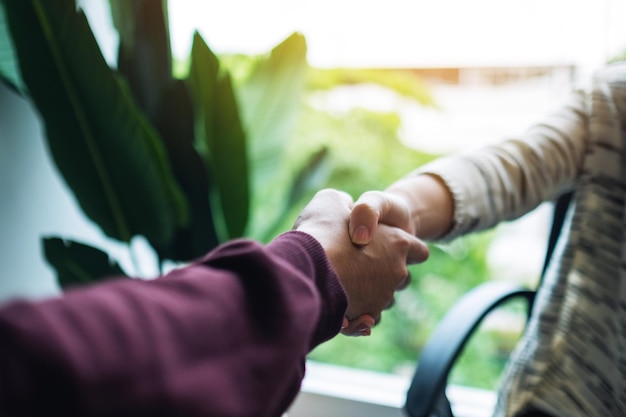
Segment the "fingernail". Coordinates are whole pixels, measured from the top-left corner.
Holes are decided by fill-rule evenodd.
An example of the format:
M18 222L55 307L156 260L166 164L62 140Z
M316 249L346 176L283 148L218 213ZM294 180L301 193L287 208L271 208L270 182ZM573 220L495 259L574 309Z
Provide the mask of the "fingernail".
M360 244L364 244L368 242L369 238L369 230L367 227L363 226L359 226L354 230L352 238L353 243Z
M369 325L365 324L359 324L359 325L356 329L357 332L362 333L366 332L367 331L371 331L371 327Z
M359 332L361 336L370 336L371 334L371 328L367 327L369 328L363 329L365 330L360 330Z
M371 328L375 326L376 322L376 321L372 316L368 315L362 317L363 321L362 325L366 326L371 329Z
M348 319L345 317L344 316L342 323L341 329L344 329L348 327L349 323Z

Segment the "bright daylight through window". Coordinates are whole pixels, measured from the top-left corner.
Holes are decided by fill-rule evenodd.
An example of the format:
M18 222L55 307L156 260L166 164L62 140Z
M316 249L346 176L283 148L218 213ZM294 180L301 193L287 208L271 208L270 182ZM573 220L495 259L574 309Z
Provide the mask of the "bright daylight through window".
M560 97L576 80L626 52L626 36L621 19L626 13L625 2L613 0L530 0L422 1L392 0L387 2L355 0L337 1L200 1L182 0L170 3L173 50L182 57L187 55L193 30L198 29L217 54L263 54L294 32L303 33L308 45L308 64L312 67L304 111L294 137L300 151L310 150L321 144L329 146L339 162L328 185L349 190L355 196L368 189L383 189L389 182L436 155L474 147L515 135L557 104ZM413 287L398 296L397 304L383 318L383 323L367 338L357 341L337 339L313 352L312 359L392 373L411 373L418 351L443 313L462 294L485 279L509 279L533 286L538 274L543 255L548 218L544 207L518 221L434 251L431 261L415 269ZM453 376L457 383L493 389L508 350L513 346L523 322L523 314L514 308L493 318L486 326L481 355L467 358Z
M626 31L623 24L626 2L619 0L389 0L384 2L369 0L211 0L174 0L169 2L171 40L177 71L185 72L194 31L199 31L211 49L223 60L223 69L232 72L234 82L245 79L256 55L267 54L296 31L306 39L308 68L301 106L282 156L285 172L291 172L322 149L328 152L325 169L316 179L316 186L343 189L356 198L365 190L382 189L398 178L437 156L513 137L558 104L564 93L581 78L608 62L626 57ZM429 262L412 267L412 285L398 294L395 305L384 313L382 323L374 328L370 337L354 338L338 337L311 352L312 374L323 379L334 372L326 363L407 378L413 372L418 355L436 324L458 298L486 280L510 280L532 287L536 283L543 261L550 209L545 205L518 220L446 245L433 245ZM487 320L451 375L453 384L488 391L495 389L504 363L522 331L525 319L522 307L512 304ZM105 2L83 1L106 58L114 63L117 39L109 36ZM285 197L273 192L273 184L261 184L252 200L253 224L276 216L276 208L284 206ZM272 231L287 231L307 199L301 199ZM250 225L247 236L260 240L272 238ZM292 417L307 416L303 408Z

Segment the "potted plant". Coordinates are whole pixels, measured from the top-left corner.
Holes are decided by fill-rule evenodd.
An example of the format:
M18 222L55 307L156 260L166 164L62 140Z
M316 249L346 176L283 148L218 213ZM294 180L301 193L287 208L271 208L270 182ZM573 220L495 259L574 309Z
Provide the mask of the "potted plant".
M295 33L266 55L247 60L246 76L234 82L229 70L204 41L199 33L195 33L187 71L175 75L170 45L167 2L147 0L110 0L111 12L120 40L116 67L107 65L85 15L74 0L0 0L0 79L34 105L42 119L50 155L86 216L98 225L107 237L128 244L135 236L143 236L154 249L160 266L166 261L185 262L202 255L225 240L246 235L255 212L254 198L278 176L282 151L298 113L307 69L305 39ZM120 265L101 249L55 235L43 238L44 256L55 268L61 286L125 274ZM284 189L285 210L305 193L317 171L322 168L326 153L323 148L308 159ZM277 222L268 220L258 236L272 236Z

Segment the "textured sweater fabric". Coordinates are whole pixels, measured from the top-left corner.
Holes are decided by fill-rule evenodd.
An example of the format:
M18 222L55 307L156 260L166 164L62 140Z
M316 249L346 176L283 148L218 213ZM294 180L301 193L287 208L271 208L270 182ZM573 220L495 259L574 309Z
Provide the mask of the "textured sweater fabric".
M496 416L520 416L533 409L539 409L555 416L581 417L626 415L626 92L626 63L611 65L595 74L589 83L577 89L562 108L515 140L439 160L418 170L438 175L448 184L455 200L455 224L447 239L490 227L502 221L516 218L528 212L541 203L573 188L576 192L554 254L539 291L528 327L509 363L502 382Z
M287 232L266 246L247 240L237 240L218 248L199 261L154 280L120 279L67 292L61 297L39 301L13 301L0 308L0 416L29 416L189 416L280 416L288 407L298 392L304 372L305 356L314 346L338 334L346 307L346 295L318 242L309 235L301 232Z

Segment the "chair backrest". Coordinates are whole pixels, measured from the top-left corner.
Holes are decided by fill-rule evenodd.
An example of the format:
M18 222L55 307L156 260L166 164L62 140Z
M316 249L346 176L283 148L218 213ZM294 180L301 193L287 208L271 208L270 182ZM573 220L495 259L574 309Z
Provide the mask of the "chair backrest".
M560 195L555 202L551 227L545 256L541 274L541 279L544 276L550 261L557 241L560 234L567 211L573 197L574 191L569 191Z
M446 393L448 375L467 342L484 318L493 310L512 298L522 298L527 302L530 315L535 297L535 291L523 288L509 283L488 282L479 286L462 297L443 318L429 339L421 353L417 367L407 394L404 410L411 417L454 417ZM540 285L554 251L559 236L573 195L573 191L560 195L555 202L552 222L549 234L546 252L539 283Z

